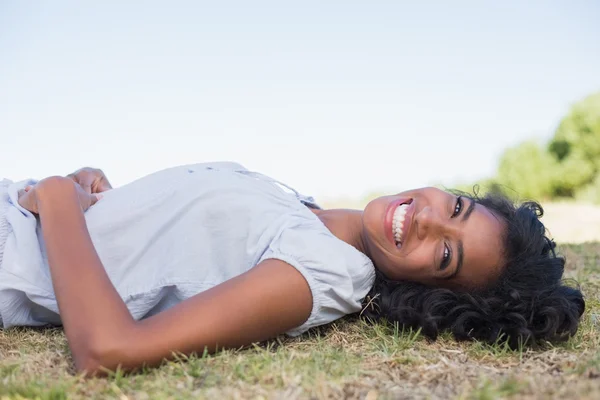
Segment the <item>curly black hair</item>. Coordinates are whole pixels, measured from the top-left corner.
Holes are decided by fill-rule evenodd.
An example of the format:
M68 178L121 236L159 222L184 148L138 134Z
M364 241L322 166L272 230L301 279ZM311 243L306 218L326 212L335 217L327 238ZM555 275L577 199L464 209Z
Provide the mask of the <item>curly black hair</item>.
M506 343L512 348L538 344L544 341L559 342L576 333L580 318L585 308L584 297L579 289L568 285L562 279L566 259L555 252L555 243L546 236L546 229L539 219L543 214L543 208L536 202L526 202L517 206L501 193L492 192L480 198L476 192L466 196L486 208L507 224L503 240L505 265L501 277L489 287L470 291L460 291L431 287L412 282L390 280L378 271L374 286L364 301L362 316L372 320L382 319L408 328L419 329L426 337L435 340L441 331L450 331L457 340L477 340L488 343Z

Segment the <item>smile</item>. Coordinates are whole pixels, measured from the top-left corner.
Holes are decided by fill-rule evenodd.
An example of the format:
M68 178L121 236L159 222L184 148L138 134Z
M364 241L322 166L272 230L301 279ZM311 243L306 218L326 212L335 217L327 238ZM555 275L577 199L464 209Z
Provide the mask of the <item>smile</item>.
M412 198L394 201L389 207L388 216L386 219L386 234L399 250L408 237L414 211L413 202Z
M395 241L398 246L402 241L404 230L403 231L406 213L409 207L409 204L400 204L396 209L393 216L392 229Z

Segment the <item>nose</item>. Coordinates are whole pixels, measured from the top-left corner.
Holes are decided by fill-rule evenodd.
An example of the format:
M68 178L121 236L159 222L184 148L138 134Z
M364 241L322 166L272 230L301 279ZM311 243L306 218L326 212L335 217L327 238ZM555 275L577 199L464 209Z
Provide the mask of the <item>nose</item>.
M447 234L451 227L447 220L433 208L429 206L424 206L415 217L415 221L417 226L417 237L422 240L431 235L441 236Z

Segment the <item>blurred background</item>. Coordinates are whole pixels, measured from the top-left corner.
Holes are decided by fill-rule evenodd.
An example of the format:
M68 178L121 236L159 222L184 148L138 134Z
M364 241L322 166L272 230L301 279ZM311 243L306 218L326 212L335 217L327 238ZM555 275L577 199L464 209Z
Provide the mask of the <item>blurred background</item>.
M29 2L0 0L0 176L16 180L68 173L85 165L102 168L115 187L165 167L205 161L232 160L283 181L328 206L360 207L377 195L428 185L470 190L477 182L483 191L501 188L517 199L537 199L546 206L546 224L556 239L566 243L600 239L600 2L590 1L358 1L173 1Z

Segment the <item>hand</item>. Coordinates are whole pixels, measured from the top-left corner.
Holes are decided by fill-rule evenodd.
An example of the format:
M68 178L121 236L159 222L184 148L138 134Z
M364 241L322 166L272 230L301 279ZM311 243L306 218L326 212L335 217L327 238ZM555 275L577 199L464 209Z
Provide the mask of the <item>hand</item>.
M46 197L59 202L64 195L69 195L69 191L75 190L80 205L83 212L87 211L93 205L102 198L102 194L92 194L83 189L79 184L75 183L69 178L57 177L51 177L43 180L32 186L27 186L18 192L18 201L19 205L34 214L39 214L39 204L40 192L44 190L46 194L50 195Z
M87 167L78 170L66 176L77 183L88 194L100 193L112 189L112 187L104 173L99 169Z

